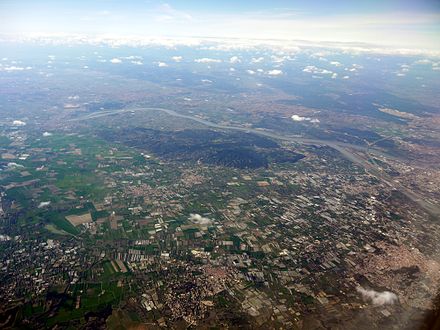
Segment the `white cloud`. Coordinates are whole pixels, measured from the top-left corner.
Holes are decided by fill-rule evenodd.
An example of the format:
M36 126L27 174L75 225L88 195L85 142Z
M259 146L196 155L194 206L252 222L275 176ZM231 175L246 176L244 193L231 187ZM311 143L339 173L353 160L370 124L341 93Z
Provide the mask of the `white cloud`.
M24 168L24 166L20 164L13 162L9 162L7 165L7 167L16 168Z
M301 122L305 121L313 123L319 123L320 121L320 120L316 118L304 117L295 114L291 116L291 119L296 122Z
M206 83L212 83L212 81L208 79L202 79L201 82Z
M400 66L402 69L409 69L410 67L410 65L404 64Z
M122 62L123 61L118 58L114 58L109 61L114 64L118 64Z
M304 121L309 121L312 119L308 117L303 117L295 114L291 116L292 120L295 121L299 122Z
M31 70L33 68L29 66L28 67L12 66L7 66L3 68L3 70L8 72L17 71Z
M158 62L158 66L161 67L169 67L167 66L169 65L164 62Z
M68 96L68 98L66 99L71 100L79 100L80 96L79 98L79 95L74 95L72 96Z
M269 75L277 76L278 75L282 75L283 73L283 71L278 69L272 69L274 70L270 70L266 73Z
M371 290L367 290L359 286L359 287L356 288L357 292L361 294L363 299L367 301L369 301L374 305L384 305L389 304L389 305L393 304L398 301L398 299L397 295L389 291L377 292L379 291Z
M134 60L130 62L133 64L138 65L143 65L143 62L139 60Z
M187 219L197 224L202 225L208 225L212 223L212 220L206 217L204 217L199 214L190 214L189 218Z
M132 55L125 57L121 57L128 60L141 60L143 59L142 56Z
M47 202L40 202L38 206L38 208L43 208L50 205L51 202L49 201L45 201Z
M246 70L247 73L253 75L256 73L255 71L251 70Z
M222 61L218 59L208 58L198 58L200 59L195 59L194 62L199 63L219 63Z
M422 60L418 60L413 63L415 64L431 64L432 62L431 60L427 59L420 59Z
M240 58L236 56L232 56L229 60L229 62L233 64L238 63L242 62L241 61Z
M302 70L303 72L314 73L316 69L317 70L318 68L316 66L310 65L308 66L307 66Z
M349 79L350 77L346 75L347 76L343 76L343 79Z
M311 58L322 58L329 55L333 55L331 54L333 53L327 50L323 50L321 51L315 52L310 55Z
M316 74L331 74L334 72L325 69L319 68L313 65L308 65L310 66L306 66L302 71L304 72Z
M259 57L257 58L253 58L251 59L251 63L261 63L264 59L264 57Z
M24 126L27 124L23 121L19 120L14 120L12 123L13 126Z
M231 72L235 72L236 70L236 69L232 67L228 70Z
M201 47L212 50L278 50L293 54L302 49L321 47L326 50L321 53L332 54L336 51L351 55L366 54L401 55L439 57L440 51L434 42L425 43L426 47L422 47L419 43L426 42L426 38L413 38L411 43L408 35L400 34L390 42L381 38L382 45L377 45L377 32L374 30L374 39L371 44L350 42L356 39L362 42L361 38L352 38L345 43L343 39L338 42L327 41L322 35L323 27L314 26L318 31L319 41L315 38L308 38L304 36L296 38L291 34L291 30L284 28L280 30L287 35L275 39L276 32L263 31L270 35L266 37L236 36L228 36L227 32L224 36L214 35L202 38L198 37L189 37L196 33L188 34L183 33L181 37L157 37L123 34L117 31L93 35L86 33L71 34L64 32L55 33L51 32L29 33L19 36L12 34L6 35L4 40L23 42L33 41L42 44L65 45L107 45L112 47L129 46L133 47L152 46L160 46L171 48L178 46ZM246 23L245 29L262 31L266 29L260 27L262 23L260 19L253 27ZM330 35L327 39L336 40L328 28L326 32ZM303 30L302 26L304 22L296 22L299 31ZM345 34L348 30L345 23L341 28ZM355 22L355 24L364 24L369 26L370 24ZM400 41L403 41L403 47L399 45ZM357 33L353 28L350 33ZM337 24L342 24L339 19ZM200 27L196 32L199 33Z
M331 77L332 79L336 79L338 75L337 73L333 73Z
M342 66L342 64L340 62L336 61L331 61L330 64L335 66L338 67Z
M172 60L176 62L181 62L183 58L182 56L174 56L170 58L172 59Z
M279 56L273 55L272 54L271 59L274 63L282 63L286 60L291 59L290 56Z

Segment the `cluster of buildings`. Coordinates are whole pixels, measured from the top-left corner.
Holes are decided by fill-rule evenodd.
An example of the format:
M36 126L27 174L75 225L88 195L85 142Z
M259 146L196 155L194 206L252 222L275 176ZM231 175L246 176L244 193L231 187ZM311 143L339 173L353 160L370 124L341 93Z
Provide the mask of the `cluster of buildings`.
M401 303L409 301L405 295L415 294L417 286L408 291L402 285L416 273L418 279L427 279L430 284L425 300L430 300L438 279L428 266L422 267L420 258L408 258L423 246L423 254L429 256L437 249L438 228L419 210L395 191L358 167L339 157L336 152L322 146L304 147L305 159L294 165L273 166L267 169L247 170L200 165L163 163L151 157L138 157L137 152L103 147L94 155L82 152L78 143L72 142L66 147L35 148L22 140L10 150L0 150L8 155L28 155L21 169L6 169L1 173L2 185L0 214L2 218L1 265L0 281L3 306L42 302L50 290L64 287L66 293L75 295L76 309L82 308L82 294L76 286L103 281L117 281L124 291L125 305L119 296L112 304L133 309L146 321L168 326L183 321L192 326L222 315L233 306L239 310L245 322L261 326L299 326L307 314L329 323L347 319L369 306L356 289L360 286L381 289L381 279L392 277L391 271L398 271L400 284L392 285ZM88 182L73 182L71 186L57 185L61 172L50 164L68 167L74 179L77 172L93 167L94 182L102 182L100 189L87 190ZM381 306L381 313L374 314L374 322L396 322L400 310L429 306L422 301L417 305L397 303ZM10 192L23 187L30 197L28 204ZM407 257L402 261L390 246L407 247ZM36 207L37 212L25 221L28 205ZM24 180L14 180L22 171L30 174ZM385 256L380 267L372 256ZM49 204L41 199L49 193L53 198ZM54 212L62 216L53 220L48 216ZM365 270L367 259L374 266Z

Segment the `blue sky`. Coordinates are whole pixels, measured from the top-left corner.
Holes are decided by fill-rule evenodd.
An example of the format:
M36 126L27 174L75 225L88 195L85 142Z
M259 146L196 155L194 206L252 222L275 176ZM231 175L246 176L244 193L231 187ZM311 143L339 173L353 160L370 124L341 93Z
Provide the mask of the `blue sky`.
M97 0L55 1L51 0L1 0L0 5L0 34L14 35L43 34L72 34L126 36L183 37L213 37L300 40L374 43L381 45L411 48L422 48L440 50L440 0L347 0L267 1L257 0L249 1L227 0L217 1L201 0L169 1L165 2L141 0L134 1Z

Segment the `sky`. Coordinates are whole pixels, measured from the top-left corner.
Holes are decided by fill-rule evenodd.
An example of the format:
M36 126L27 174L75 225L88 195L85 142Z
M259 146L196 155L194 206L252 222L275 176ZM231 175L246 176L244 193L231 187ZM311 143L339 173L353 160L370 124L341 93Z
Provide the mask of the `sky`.
M252 0L176 0L168 2L140 0L127 1L107 0L78 0L74 1L34 0L0 0L0 35L14 36L21 35L76 35L121 37L134 36L163 37L203 37L288 40L305 40L312 41L369 43L383 46L416 49L440 50L440 0L310 0L306 1Z

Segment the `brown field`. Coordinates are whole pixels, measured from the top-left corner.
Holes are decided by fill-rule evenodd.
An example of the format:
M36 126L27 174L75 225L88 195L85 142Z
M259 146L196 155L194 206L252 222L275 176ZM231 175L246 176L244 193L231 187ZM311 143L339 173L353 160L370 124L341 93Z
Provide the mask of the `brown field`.
M90 213L84 213L86 214L78 215L72 215L66 216L66 218L72 225L77 226L85 223L89 223L92 222L92 218Z

